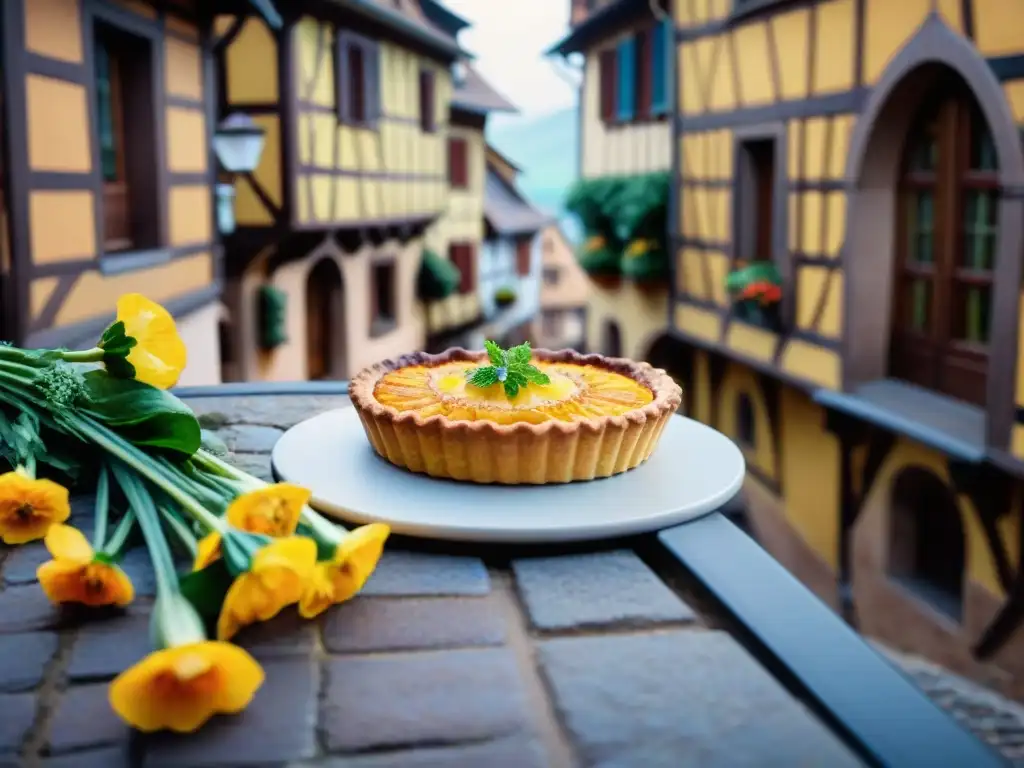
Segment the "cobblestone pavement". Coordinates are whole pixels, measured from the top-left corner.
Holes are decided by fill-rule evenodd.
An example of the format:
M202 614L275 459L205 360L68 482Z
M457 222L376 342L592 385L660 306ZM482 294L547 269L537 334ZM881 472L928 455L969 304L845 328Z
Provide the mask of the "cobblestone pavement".
M142 598L126 612L99 616L53 609L34 581L35 567L47 557L40 543L0 552L0 768L23 765L56 768L295 766L334 766L350 768L534 768L570 766L721 767L820 765L835 768L859 763L727 634L713 628L629 549L507 560L390 548L361 596L328 612L318 622L299 622L291 613L247 631L238 640L264 664L267 680L246 713L217 720L191 736L135 734L113 716L106 699L109 679L149 652L147 615L154 584L142 550L131 553L124 564ZM282 430L308 416L346 403L345 397L198 398L189 402L235 453L234 462L270 480L268 452ZM911 659L904 666L931 696L1008 753L1021 749L1019 709L991 694L968 692L969 685ZM75 523L88 528L89 503L75 504Z

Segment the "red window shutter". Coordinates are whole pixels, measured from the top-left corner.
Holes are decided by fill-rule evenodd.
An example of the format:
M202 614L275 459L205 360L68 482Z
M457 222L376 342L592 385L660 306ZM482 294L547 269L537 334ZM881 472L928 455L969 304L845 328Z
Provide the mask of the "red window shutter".
M617 75L617 56L615 48L611 48L602 52L599 58L600 100L600 117L606 122L613 122L615 118L617 87L616 83Z
M475 273L476 261L474 247L470 244L466 244L461 247L463 247L465 267L463 274L463 284L462 293L472 293L476 288Z
M647 28L637 33L636 54L637 60L635 68L636 78L636 116L642 119L651 116L653 60L653 41L652 37L655 32L655 28Z
M420 117L421 131L426 132L432 132L436 129L435 100L434 88L435 84L433 71L421 70L419 75Z
M519 276L526 276L530 274L531 258L530 247L531 243L530 239L524 239L517 242L517 272Z
M449 181L451 186L457 188L466 188L468 184L467 142L463 139L457 138L451 138L449 141Z

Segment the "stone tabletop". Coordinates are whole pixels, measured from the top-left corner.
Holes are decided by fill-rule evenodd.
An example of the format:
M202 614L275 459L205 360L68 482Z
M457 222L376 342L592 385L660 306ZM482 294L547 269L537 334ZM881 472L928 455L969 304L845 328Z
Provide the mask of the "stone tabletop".
M360 596L309 623L284 614L238 638L264 664L266 681L248 710L238 716L216 720L189 737L134 734L115 717L106 701L108 681L149 651L147 612L153 585L144 550L130 552L124 564L142 598L125 613L89 617L51 608L35 580L35 568L48 557L41 543L0 551L0 766L101 767L344 766L348 768L536 768L551 766L703 766L842 766L859 764L843 746L676 583L671 587L635 552L625 546L570 552L442 551L397 538ZM284 429L311 415L348 404L344 395L189 398L205 427L216 431L232 451L232 461L269 481L269 451ZM89 500L75 504L76 524L88 529Z

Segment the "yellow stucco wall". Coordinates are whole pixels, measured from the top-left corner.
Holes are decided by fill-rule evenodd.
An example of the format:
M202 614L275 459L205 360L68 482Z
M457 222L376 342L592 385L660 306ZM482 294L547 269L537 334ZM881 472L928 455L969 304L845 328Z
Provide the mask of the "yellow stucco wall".
M643 361L658 335L664 334L668 309L668 285L644 287L624 279L614 286L606 286L591 282L591 289L587 304L587 337L588 347L591 351L602 353L606 351L602 347L604 330L608 322L617 323L621 334L621 354L634 360Z
M483 130L453 123L449 128L449 137L465 141L468 182L466 189L447 188L444 212L427 232L424 244L442 258L448 258L450 243L472 243L479 257L484 231L483 206L486 168L485 141ZM435 333L467 323L480 315L479 294L474 290L465 294L457 292L446 299L429 303L427 307L427 333Z
M300 20L295 29L296 93L315 107L307 110L300 107L297 131L299 164L314 169L308 174L299 174L296 220L301 223L394 220L436 214L443 209L448 190L446 156L448 106L451 98L451 78L447 67L387 41L379 41L381 118L376 129L363 129L339 124L335 112L333 25L307 17ZM427 132L419 124L419 73L424 69L434 73L436 130Z

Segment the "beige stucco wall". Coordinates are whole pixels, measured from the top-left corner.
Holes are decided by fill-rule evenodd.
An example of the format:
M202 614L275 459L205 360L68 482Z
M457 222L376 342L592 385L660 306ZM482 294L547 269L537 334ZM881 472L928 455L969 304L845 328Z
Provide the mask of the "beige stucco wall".
M424 312L415 295L415 286L423 245L421 238L404 243L388 241L377 247L366 245L353 254L344 254L329 236L305 257L280 267L269 280L264 277L266 254L254 262L237 287L237 330L240 336L240 365L244 378L251 380L284 381L306 380L308 376L306 336L306 284L309 273L322 258L330 259L339 267L342 278L342 300L344 304L343 361L338 374L348 378L372 363L424 348L425 336ZM387 334L370 338L370 297L371 267L377 260L393 258L396 265L396 324ZM257 292L264 281L287 293L286 324L287 342L273 350L259 350L257 344Z
M566 308L584 306L587 302L590 292L590 282L585 273L578 263L572 248L557 225L552 224L542 230L540 238L543 269L553 268L558 270L558 282L550 286L542 277L541 284L540 304L542 309Z
M177 383L181 386L212 385L221 383L221 370L218 325L223 310L220 302L214 302L185 316L176 319L178 331L187 348L187 365Z
M601 48L587 52L583 87L582 162L581 176L587 178L614 175L624 175L666 170L671 167L671 123L667 119L621 125L607 125L600 119L600 97L599 54L605 47L617 45L623 37L636 31L631 29L603 43Z
M587 315L587 341L589 350L603 354L603 331L606 321L611 320L619 324L622 342L622 355L642 362L656 338L664 332L667 325L669 296L667 286L661 285L641 287L632 282L623 280L615 288L592 284Z

